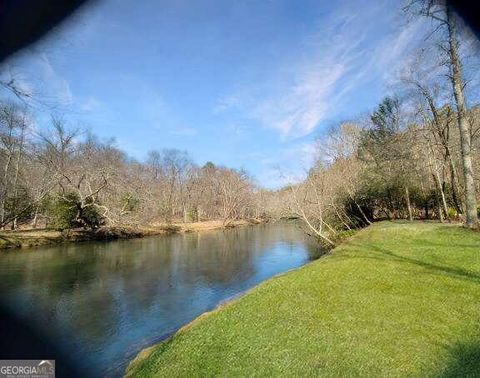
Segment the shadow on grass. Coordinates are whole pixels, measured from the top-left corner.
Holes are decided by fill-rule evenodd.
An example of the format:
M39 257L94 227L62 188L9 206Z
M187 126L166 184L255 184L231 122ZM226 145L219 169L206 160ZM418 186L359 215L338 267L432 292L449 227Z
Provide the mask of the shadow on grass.
M475 283L480 284L480 275L479 273L467 270L460 267L452 266L447 266L433 263L411 257L402 256L387 249L372 245L367 248L373 252L377 252L381 255L375 256L353 256L351 255L343 257L349 259L353 258L372 259L383 261L393 261L421 267L431 273L464 280ZM364 244L361 248L365 248Z
M444 378L465 377L480 377L480 343L467 343L463 344L459 344L453 347L451 351L451 362L436 376Z
M439 242L434 242L430 240L418 238L415 241L415 243L420 244L427 247L446 247L445 243ZM480 242L475 242L477 243L473 243L465 244L455 243L454 247L457 248L480 248Z

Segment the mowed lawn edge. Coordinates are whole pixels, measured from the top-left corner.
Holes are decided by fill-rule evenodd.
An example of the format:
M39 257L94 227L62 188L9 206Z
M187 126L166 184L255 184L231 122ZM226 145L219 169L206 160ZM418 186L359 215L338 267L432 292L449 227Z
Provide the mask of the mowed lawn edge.
M480 376L480 234L455 225L426 222L380 222L360 231L326 256L303 267L265 281L240 298L198 318L169 339L141 352L127 369L127 376L317 376Z

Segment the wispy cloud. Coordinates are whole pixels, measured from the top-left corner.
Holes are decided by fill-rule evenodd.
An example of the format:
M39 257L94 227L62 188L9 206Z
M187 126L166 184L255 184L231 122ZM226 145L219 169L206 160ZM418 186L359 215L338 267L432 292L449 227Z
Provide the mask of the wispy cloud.
M394 22L396 15L391 13L385 14L385 8L389 2L378 2L352 12L351 8L352 4L340 6L329 16L319 20L317 30L301 41L299 50L292 51L296 58L286 57L284 61L275 66L262 82L239 84L240 90L219 100L214 112L228 111L233 108L241 109L245 117L254 119L265 127L276 130L283 140L290 140L308 135L324 121L335 114L337 106L348 100L354 91L361 91L363 85L369 85L373 82L387 81L407 57L407 51L412 48L412 42L417 38L422 27L421 21L405 25L400 25L396 28L390 27L391 33L377 36L376 22L383 22L385 26Z
M46 53L40 54L39 65L41 80L41 84L48 90L48 95L53 97L60 105L65 106L71 105L73 102L73 95L69 85L68 81L57 72Z
M425 27L425 23L423 19L419 18L414 21L406 25L397 32L386 38L383 41L376 49L375 54L373 54L376 71L381 73L383 81L388 81L392 79L392 75L396 75L403 67L411 61L411 51L414 50L418 43L424 35L422 31Z
M299 137L310 133L327 114L333 104L332 98L334 94L335 85L345 72L345 67L341 64L329 64L321 65L319 64L300 73L294 85L287 90L285 94L278 97L276 96L265 100L253 109L254 116L258 118L265 127L272 128L280 132L282 138L291 137Z
M18 91L23 94L27 96L34 96L35 92L34 88L31 82L27 79L23 73L17 72L8 63L0 67L0 81L5 85L0 86L0 90L8 95L13 95L10 85L14 87Z
M50 107L58 108L67 107L73 104L74 98L68 81L58 72L47 53L34 53L25 53L19 57L14 57L3 65L0 70L1 79L7 82L12 81L15 87L23 93L28 95L32 101L32 105L37 104L47 105ZM28 64L18 64L23 56L28 56Z

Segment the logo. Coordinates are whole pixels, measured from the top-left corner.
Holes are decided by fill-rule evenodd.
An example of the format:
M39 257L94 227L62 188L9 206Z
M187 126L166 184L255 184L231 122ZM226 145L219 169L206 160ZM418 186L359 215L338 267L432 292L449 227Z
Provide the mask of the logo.
M0 378L55 378L55 360L0 360Z

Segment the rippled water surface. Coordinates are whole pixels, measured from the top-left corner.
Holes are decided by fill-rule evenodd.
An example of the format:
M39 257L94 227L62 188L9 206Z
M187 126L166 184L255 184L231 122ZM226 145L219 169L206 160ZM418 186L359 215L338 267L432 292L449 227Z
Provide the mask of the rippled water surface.
M199 233L181 234L111 242L93 242L65 245L24 251L4 252L0 254L0 291L2 302L14 312L48 333L59 346L94 375L121 375L128 362L141 349L159 340L206 311L278 273L298 267L319 256L321 252L315 242L309 239L293 224L278 223Z

